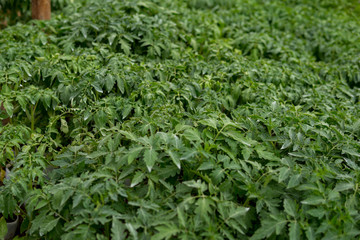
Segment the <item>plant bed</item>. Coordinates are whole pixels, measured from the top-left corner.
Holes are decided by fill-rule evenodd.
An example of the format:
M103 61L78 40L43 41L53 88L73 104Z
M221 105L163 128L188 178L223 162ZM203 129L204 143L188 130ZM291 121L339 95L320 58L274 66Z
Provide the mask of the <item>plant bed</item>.
M61 11L53 13L51 21L33 21L6 27L0 34L0 100L4 105L0 121L11 116L11 121L0 128L0 169L11 165L11 178L0 180L0 211L5 217L21 208L19 215L24 219L20 233L26 239L331 239L356 239L360 236L358 178L359 174L360 140L359 76L360 30L357 15L357 1L333 0L307 1L168 0L110 1L83 0L57 2Z

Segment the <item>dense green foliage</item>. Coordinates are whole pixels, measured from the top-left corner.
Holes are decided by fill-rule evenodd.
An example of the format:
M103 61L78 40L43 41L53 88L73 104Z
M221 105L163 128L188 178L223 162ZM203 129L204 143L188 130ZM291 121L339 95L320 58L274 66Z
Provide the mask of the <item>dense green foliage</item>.
M24 218L21 228L24 239L262 239L351 239L359 237L360 123L360 24L358 17L357 1L336 0L286 0L282 1L250 0L85 0L70 2L49 22L33 21L8 27L0 32L0 100L5 106L0 118L12 117L9 125L0 127L0 168L9 171L0 188L0 211L6 219L17 213Z

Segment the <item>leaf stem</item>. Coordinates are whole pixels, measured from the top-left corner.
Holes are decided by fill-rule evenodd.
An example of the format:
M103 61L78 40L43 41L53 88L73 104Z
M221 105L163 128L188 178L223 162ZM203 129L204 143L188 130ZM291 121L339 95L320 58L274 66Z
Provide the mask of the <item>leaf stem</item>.
M215 142L219 135L228 125L229 124L225 124L220 130L215 137L213 141Z
M35 113L37 106L39 102L38 100L35 105L33 105L35 106L31 108L31 131L34 132L35 124Z

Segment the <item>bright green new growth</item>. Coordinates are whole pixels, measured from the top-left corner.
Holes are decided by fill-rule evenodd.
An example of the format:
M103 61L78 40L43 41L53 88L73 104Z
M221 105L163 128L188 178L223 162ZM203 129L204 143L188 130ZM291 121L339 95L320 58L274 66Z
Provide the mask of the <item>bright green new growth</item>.
M334 0L286 0L282 1L250 0L103 0L59 1L66 7L54 13L52 21L17 24L0 31L0 99L5 109L0 118L12 117L9 125L0 127L0 167L9 166L10 173L0 186L1 229L5 227L3 219L19 213L24 219L21 228L23 239L291 239L355 239L359 237L360 120L360 32L358 1Z

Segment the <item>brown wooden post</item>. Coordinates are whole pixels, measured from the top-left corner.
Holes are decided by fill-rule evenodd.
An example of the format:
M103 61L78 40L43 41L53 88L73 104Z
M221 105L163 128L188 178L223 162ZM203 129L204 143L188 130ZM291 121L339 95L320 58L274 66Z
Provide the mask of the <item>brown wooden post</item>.
M32 12L32 17L33 19L44 20L50 20L51 16L51 5L50 0L32 0L31 4Z

